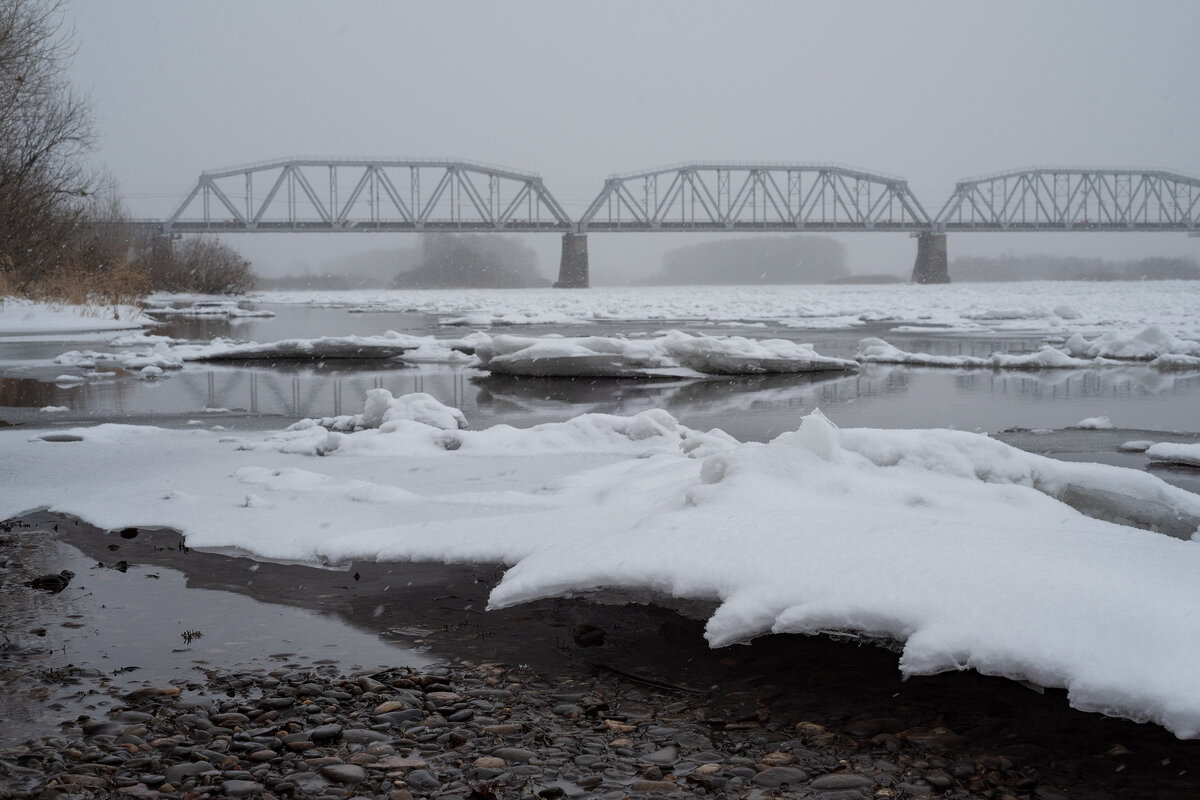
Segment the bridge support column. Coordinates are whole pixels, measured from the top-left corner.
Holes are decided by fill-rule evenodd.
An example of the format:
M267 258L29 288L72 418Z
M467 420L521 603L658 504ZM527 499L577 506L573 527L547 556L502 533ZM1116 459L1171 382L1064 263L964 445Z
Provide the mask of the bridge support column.
M945 234L927 232L918 234L917 239L917 253L911 280L915 283L921 284L950 283L948 271L947 238Z
M589 288L589 267L587 241L587 234L568 233L563 236L559 278L554 285L555 288Z

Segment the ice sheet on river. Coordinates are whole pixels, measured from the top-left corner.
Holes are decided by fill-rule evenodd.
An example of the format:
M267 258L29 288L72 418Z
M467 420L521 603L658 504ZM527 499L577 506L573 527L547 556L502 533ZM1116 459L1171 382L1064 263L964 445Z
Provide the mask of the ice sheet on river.
M263 292L252 295L257 301L398 310L438 315L445 322L474 326L655 320L678 328L681 321L712 323L766 324L797 329L843 329L885 322L925 331L1065 336L1078 332L1090 338L1115 330L1136 330L1154 324L1184 339L1200 339L1200 281L1036 282L990 283L851 285L598 287L574 293L551 289L505 290L366 290L343 292Z
M264 557L339 562L361 558L505 563L511 566L489 600L498 608L546 597L604 592L712 603L706 634L714 647L773 632L857 631L905 642L899 668L910 675L969 668L1065 688L1076 707L1158 722L1182 736L1200 735L1200 543L1188 540L1200 523L1200 498L1138 470L1056 461L1017 450L983 435L945 430L838 429L818 413L768 444L740 443L721 433L690 430L659 409L628 418L594 414L531 428L460 429L456 414L435 415L428 399L403 400L376 389L354 432L337 432L312 421L284 431L238 434L110 424L56 431L52 442L27 429L0 431L0 519L43 505L108 528L162 524L182 530L191 546L243 548Z
M758 340L735 336L723 337L692 335L679 331L669 331L652 337L632 339L609 337L529 337L502 335L480 343L475 349L479 367L497 374L545 377L641 377L715 375L737 375L858 370L858 364L850 360L822 356L810 345L779 339Z

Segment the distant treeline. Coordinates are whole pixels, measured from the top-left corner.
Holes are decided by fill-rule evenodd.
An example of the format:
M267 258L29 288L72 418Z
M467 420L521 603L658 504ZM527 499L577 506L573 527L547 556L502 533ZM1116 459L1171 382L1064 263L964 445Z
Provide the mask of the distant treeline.
M293 274L280 277L267 277L257 276L256 281L256 288L264 290L316 290L335 291L359 289L383 288L385 282L358 275L344 275L328 273L308 273L299 275Z
M383 288L515 288L546 286L551 282L539 272L536 252L515 238L496 235L424 234L416 247L383 249L349 255L330 262L317 274L306 268L304 273L272 278L259 278L259 287L266 289L295 289L340 290Z
M539 272L536 252L518 239L494 234L426 234L421 239L421 255L415 267L400 272L393 281L395 288L522 288L548 286L551 282Z
M768 236L702 243L674 249L664 254L662 271L641 283L652 285L705 284L771 284L818 283L846 277L849 271L846 265L845 245L828 237L808 235L795 235L786 237Z
M1081 280L1086 281L1200 279L1200 265L1195 258L1154 257L1132 260L1113 260L1067 256L1034 255L1018 256L1010 254L996 257L982 256L961 256L953 259L950 266L951 277L955 282L986 281L993 282L1039 280Z

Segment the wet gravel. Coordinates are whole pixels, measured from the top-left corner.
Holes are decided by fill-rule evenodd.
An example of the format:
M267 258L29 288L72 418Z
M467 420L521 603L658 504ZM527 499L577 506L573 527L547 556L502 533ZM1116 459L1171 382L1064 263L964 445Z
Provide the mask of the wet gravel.
M232 592L236 562L227 556L188 553L151 534L78 528L98 559L127 558L126 570L90 566L57 595L25 586L16 567L44 540L75 534L63 518L57 532L46 517L9 525L0 554L6 608L0 658L4 697L26 713L21 719L0 705L0 797L79 798L372 797L510 798L700 796L719 798L1015 798L1200 798L1200 741L1180 741L1158 727L1073 711L1063 691L1041 691L969 672L901 680L894 651L830 637L765 637L749 645L710 651L703 643L701 623L653 606L610 607L573 601L502 612L463 612L487 592L478 572L436 572L422 585L422 566L409 566L402 605L425 626L404 635L443 662L430 666L355 667L353 651L329 658L298 654L212 656L177 648L188 668L158 672L100 661L69 663L46 645L62 626L61 643L81 645L96 615L120 609L89 609L101 577L143 592L170 563L190 570L189 581L224 579ZM393 565L360 565L357 581L342 573L263 565L243 592L290 598L391 638L402 619L379 605L399 592Z
M858 717L834 726L775 717L767 704L757 703L735 715L711 698L640 684L613 673L549 680L529 667L462 664L452 667L342 675L331 665L288 666L265 673L210 671L203 680L135 690L103 717L78 719L54 735L0 752L6 798L82 798L367 797L378 798L625 797L675 795L751 798L813 797L828 800L923 797L974 798L1195 797L1195 784L1186 774L1149 779L1143 762L1159 755L1118 746L1071 765L1056 764L1053 754L1025 742L988 750L972 745L973 732L912 723L924 709L897 709L910 717Z

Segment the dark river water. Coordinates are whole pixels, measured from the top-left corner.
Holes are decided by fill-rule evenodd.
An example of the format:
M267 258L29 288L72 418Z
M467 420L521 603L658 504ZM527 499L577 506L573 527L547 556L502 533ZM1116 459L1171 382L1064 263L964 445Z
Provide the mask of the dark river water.
M818 406L833 422L846 427L947 427L996 433L1013 427L1062 429L1090 416L1106 415L1119 428L1171 431L1200 431L1200 375L1164 373L1142 366L1032 372L935 369L871 364L855 375L765 376L695 380L536 379L489 376L461 365L401 365L364 362L286 363L231 366L193 363L157 381L140 381L130 374L73 384L54 380L79 370L52 363L57 354L76 349L107 349L102 338L25 343L11 339L0 343L0 420L59 424L94 419L275 427L299 418L360 412L368 389L383 387L396 394L422 390L463 411L474 428L504 423L522 427L590 412L628 414L663 407L691 428L720 428L742 440L766 440L797 426L802 416ZM1025 353L1043 344L1039 337L974 337L890 332L884 325L827 331L699 326L658 321L565 327L532 326L502 330L520 335L620 335L678 327L689 332L786 338L813 343L820 353L851 357L861 337L880 336L904 349L939 354L986 356L993 352ZM270 307L278 316L237 321L177 319L155 332L202 342L218 337L261 342L322 336L379 335L389 330L420 335L462 336L467 329L440 326L428 315L398 312L354 314L345 309L279 305ZM37 410L49 406L68 408L52 414Z

